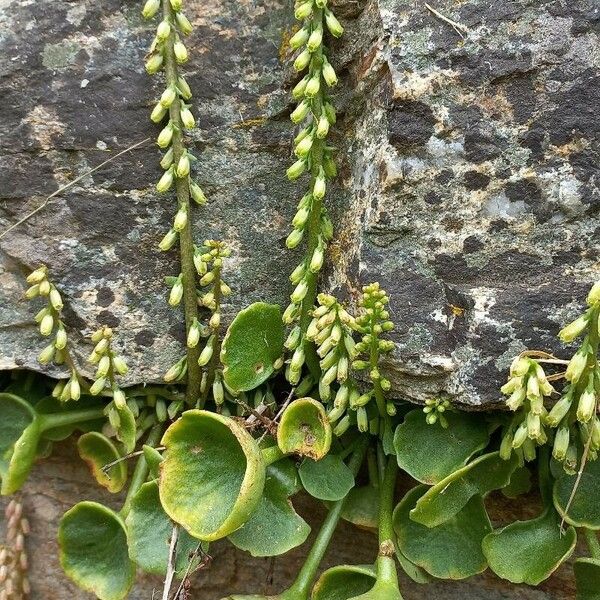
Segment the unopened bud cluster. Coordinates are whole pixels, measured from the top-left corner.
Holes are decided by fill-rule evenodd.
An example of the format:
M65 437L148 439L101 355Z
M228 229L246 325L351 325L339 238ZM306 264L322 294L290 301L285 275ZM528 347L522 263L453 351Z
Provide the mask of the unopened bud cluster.
M0 600L23 600L30 597L31 591L27 575L28 569L28 558L25 546L25 540L29 532L29 522L23 515L22 503L12 499L5 509L6 527L6 544L0 546Z
M291 114L291 121L302 128L294 139L294 150L297 160L286 170L289 180L295 180L305 172L311 172L310 190L300 201L292 222L293 228L286 241L287 248L296 248L306 237L308 245L308 253L290 277L295 287L291 295L291 301L284 314L284 321L288 324L294 323L303 313L302 303L323 265L326 248L333 234L333 228L322 201L326 193L327 180L336 175L336 166L331 154L331 149L325 143L330 128L336 121L336 113L326 90L337 83L337 76L326 55L322 39L327 28L334 37L341 36L343 29L327 5L327 0L300 0L295 3L295 17L303 23L301 28L290 40L291 50L301 50L294 62L295 71L305 74L294 88L292 94L298 104ZM308 308L312 308L313 295Z
M452 410L452 406L450 400L437 398L426 399L423 411L426 416L426 420L427 424L432 425L439 423L444 429L448 428L449 424L445 416L448 411Z
M500 453L504 459L508 459L513 451L517 452L519 457L529 461L535 459L536 453L536 445L544 445L549 438L545 426L548 413L544 405L544 398L556 392L549 382L541 365L535 359L525 356L518 356L513 361L510 370L508 382L501 389L502 393L508 396L506 404L510 410L516 412L502 439Z
M176 65L185 63L188 59L188 52L180 37L192 32L191 23L181 10L183 4L182 0L170 0L170 7L168 13L160 22L146 62L146 69L150 75L158 72L173 58L174 70L167 71L166 87L151 114L151 120L156 123L160 123L169 118L157 138L157 145L165 151L160 164L164 172L156 186L157 192L164 193L170 190L178 179L185 180L189 188L189 194L195 202L201 205L207 202L201 187L190 178L191 163L197 159L190 152L173 143L181 139L183 130L192 130L196 124L188 102L193 95L185 78L178 74ZM160 249L164 251L169 250L176 242L179 234L187 225L189 217L187 202L181 202L171 227L159 244ZM161 5L160 0L147 0L142 13L145 18L152 18L157 14Z

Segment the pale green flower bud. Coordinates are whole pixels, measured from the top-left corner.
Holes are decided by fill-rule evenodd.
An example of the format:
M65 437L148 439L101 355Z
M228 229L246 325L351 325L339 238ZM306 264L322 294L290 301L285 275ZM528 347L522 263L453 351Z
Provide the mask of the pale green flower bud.
M296 349L299 345L301 340L301 331L299 326L295 326L291 331L286 340L284 344L285 348L291 351Z
M310 105L308 101L304 100L294 109L289 118L296 124L301 122L308 114L310 110Z
M287 325L291 324L297 318L299 314L300 308L298 304L290 303L286 308L282 316L282 321Z
M326 183L324 171L321 167L313 188L313 196L317 199L321 199L325 196L326 190Z
M322 115L319 119L316 132L316 136L320 139L324 139L328 134L330 126L329 122L326 116Z
M504 460L509 460L512 453L513 435L509 430L502 438L500 447L499 452L499 456Z
M297 100L299 100L304 97L307 85L309 80L309 76L308 75L303 78L296 84L292 90L292 97Z
M61 324L58 329L55 340L55 347L58 349L64 349L67 344L67 334L65 329Z
M169 383L175 381L181 376L183 368L183 362L179 361L171 367L169 369L165 374L163 378L165 382Z
M293 228L300 229L304 228L310 214L309 208L302 208L298 210L292 221Z
M179 276L177 280L171 289L168 301L169 305L173 307L178 306L182 299L184 290L181 276Z
M323 77L327 85L331 87L335 86L338 82L337 76L334 69L331 64L327 61L328 62L324 62L322 70Z
M51 396L58 399L61 395L64 389L65 389L66 383L65 381L60 381L54 386Z
M160 164L161 167L166 170L170 168L173 163L173 149L174 148L170 147L161 159Z
M290 281L294 284L298 284L305 274L306 270L305 264L302 263L296 267L289 277Z
M171 143L174 131L173 126L170 122L168 125L163 128L159 135L157 139L157 143L160 148L167 148Z
M176 170L177 177L182 178L189 176L191 166L189 157L187 153L186 153L181 156L178 162Z
M146 61L145 66L146 70L149 75L152 75L156 73L162 68L164 60L162 53L153 53Z
M209 271L203 275L199 282L201 286L205 286L210 284L214 281L215 277L215 275L213 271Z
M180 76L178 78L177 87L181 95L185 100L189 100L192 96L191 89L188 84L184 77Z
M596 397L594 391L593 386L589 386L580 396L577 411L577 420L584 423L589 421L596 412Z
M199 324L197 320L194 321L190 328L188 332L187 341L187 348L193 348L197 346L199 342L201 332Z
M159 102L164 108L168 108L172 105L176 98L176 91L173 86L169 86L164 90L162 94Z
M296 50L306 43L308 41L310 34L308 27L303 27L295 33L289 40L289 45L292 50Z
M170 3L173 10L177 12L180 11L181 11L183 5L183 1L181 0L170 0Z
M110 356L104 355L99 361L96 373L96 378L101 378L105 377L108 373L110 366Z
M221 294L224 296L228 296L231 295L232 291L230 287L230 286L223 282L222 281L220 286L221 290Z
M317 273L322 268L324 260L324 251L323 247L319 246L314 251L310 261L309 270L313 273Z
M54 357L55 353L55 348L54 344L50 344L44 348L38 357L38 361L42 364L46 364L52 361Z
M220 325L221 316L219 312L214 312L216 313L213 313L209 321L209 327L213 329L217 329Z
M326 9L325 12L325 20L327 28L334 37L338 38L342 35L344 30L342 26L334 15L330 10Z
M294 62L293 66L296 71L300 72L307 68L310 62L311 58L311 54L306 48L298 55Z
M158 26L156 35L157 39L161 41L165 41L169 37L171 30L170 24L164 19Z
M293 354L290 364L290 369L293 371L300 371L305 361L305 356L304 349L302 344L298 345Z
M195 119L192 113L189 108L185 107L180 112L181 120L185 129L193 129L195 126Z
M164 193L168 191L172 187L174 180L173 172L173 168L171 167L164 173L156 185L156 190L160 193Z
M553 449L553 457L557 460L561 462L565 459L569 445L570 439L570 433L568 427L560 427L555 436L554 444Z
M119 388L115 387L113 390L113 400L117 408L121 409L125 407L127 403L126 394Z
M176 232L180 232L186 227L188 220L187 210L180 208L176 214L174 221L173 228Z
M506 404L510 410L515 411L522 405L525 399L526 395L526 390L523 386L514 391L510 397L506 400Z
M164 237L159 244L159 249L163 251L167 251L167 250L171 249L176 242L178 237L177 233L174 229L170 229Z
M73 372L71 378L68 383L68 391L70 399L74 401L78 401L81 396L81 388L75 372Z
M214 401L217 406L222 405L225 399L224 394L224 390L222 382L220 377L215 377L212 388Z
M192 182L190 185L190 193L193 199L198 205L203 205L207 203L207 199L201 188L196 183Z
M155 105L150 117L154 123L159 123L163 119L167 112L167 108L165 108L160 102Z
M595 305L600 303L600 281L597 281L592 287L587 297L587 301L588 305Z
M540 390L538 381L536 377L530 376L527 381L527 397L531 400L540 397Z
M563 342L567 343L571 343L585 331L588 325L589 321L589 315L582 315L574 321L565 326L559 333L559 337Z
M309 153L312 147L313 143L313 138L310 136L305 136L296 146L294 151L297 157L305 158Z
M189 35L193 29L191 24L188 18L182 13L178 12L176 16L176 21L179 28L181 32L185 35Z
M527 423L528 437L531 439L538 439L541 434L541 423L540 416L536 414L530 412L527 416Z
M125 375L128 371L128 367L123 357L118 355L113 358L113 366L116 372L120 375Z
M346 410L346 408L341 406L334 406L334 407L327 415L328 419L330 423L334 423L340 419L344 414Z
M525 375L528 371L531 365L529 359L525 357L518 356L513 359L510 369L511 376L517 377L521 377Z
M319 92L320 88L320 75L317 71L317 73L311 77L307 85L305 90L305 94L308 98L312 98L316 97Z
M521 423L521 425L517 429L514 435L512 446L516 449L522 446L528 436L528 432L527 427L525 423Z
M298 179L305 171L307 167L306 161L303 159L299 159L292 165L288 168L286 172L288 179L293 180Z
M174 43L173 49L177 63L182 64L188 61L188 52L185 46L182 42L178 40Z
M579 349L573 356L569 362L565 374L565 378L571 382L576 383L579 379L583 373L587 364L587 354Z
M322 43L323 31L321 26L314 28L307 42L307 48L310 52L314 52L320 47Z
M60 294L56 288L52 286L50 291L49 296L50 303L54 309L54 310L58 311L62 310L63 306L63 302Z
M546 424L551 427L556 427L562 420L566 416L570 409L572 401L570 396L564 396L554 405L547 416L545 420Z
M319 381L318 386L319 395L320 399L324 402L328 402L331 396L331 391L330 386L324 383L322 377Z
M147 0L143 8L142 12L142 16L147 19L149 19L155 16L160 8L160 0Z
M46 314L42 320L40 324L40 331L41 335L46 336L51 335L54 325L54 317L50 314Z
M337 367L337 380L341 382L345 381L348 376L348 372L349 362L347 356L342 356L339 360Z
M47 296L50 292L51 290L51 286L50 282L46 279L39 283L39 294L43 296Z
M39 284L35 284L28 288L25 293L25 297L28 299L32 299L37 297L38 295L39 297L39 291L40 287Z
M199 367L205 366L211 359L213 355L213 351L214 335L211 335L207 342L206 346L202 351L198 360Z
M106 378L102 377L98 379L92 384L88 392L92 395L97 395L101 393L104 389L106 384Z
M309 0L305 2L297 5L295 9L295 18L298 20L302 20L308 18L312 13L313 8L313 4L312 0Z
M364 432L368 431L368 417L366 409L363 407L359 407L356 414L357 420L357 426L360 432Z
M292 293L290 297L292 302L296 304L302 301L306 295L308 290L308 285L306 281L302 280L296 287Z
M26 279L27 283L32 284L38 284L42 281L47 277L47 266L41 266L28 275Z

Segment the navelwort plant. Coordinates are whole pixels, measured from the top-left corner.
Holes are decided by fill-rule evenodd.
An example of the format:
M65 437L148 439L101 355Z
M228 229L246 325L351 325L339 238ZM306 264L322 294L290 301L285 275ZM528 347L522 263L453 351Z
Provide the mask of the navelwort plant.
M296 161L287 171L288 178L307 180L287 241L289 249L302 248L300 263L290 276L293 287L287 309L261 301L241 310L225 330L221 307L232 291L226 282L229 247L218 239L196 244L191 232L193 201L200 211L207 200L190 173L196 161L185 133L196 126L190 103L193 92L179 69L189 58L183 39L193 31L180 0L147 0L142 15L158 23L146 62L147 72L164 78L164 88L150 116L161 127L156 141L162 152L157 190L168 202L174 196L173 222L157 246L165 252L179 246L180 270L166 279L168 304L183 307L186 340L179 359L164 373L164 385L124 385L127 367L116 333L102 325L91 336L89 363L94 377L85 376L71 352L61 293L44 265L29 274L26 297L41 307L35 319L48 343L39 354L41 364L54 363L65 377L52 386L32 374L16 374L0 396L3 418L0 427L0 477L4 496L18 492L37 458L49 455L52 445L77 433L77 448L98 483L114 494L127 489L119 512L92 500L79 503L65 513L59 527L60 562L69 578L102 600L126 599L140 570L164 577L162 600L186 598L190 575L210 563L210 543L223 538L253 556L279 556L306 542L311 529L291 501L301 491L324 503L327 514L292 585L274 596L237 594L226 596L228 600L400 600L398 567L420 585L436 579L461 580L490 569L510 582L536 585L551 575L573 552L579 531L588 543L591 556L574 561L579 600L592 600L600 595L600 513L596 499L600 491L600 423L598 419L600 283L591 288L586 312L559 333L565 343L582 342L568 362L537 350L525 352L515 359L503 389L509 411L479 415L459 412L443 397L428 398L423 409L401 402L385 372L386 357L394 350L391 300L378 283L367 284L349 306L319 289L319 277L334 230L325 205L326 191L337 170L327 138L337 121L331 90L338 83L327 41L344 31L325 0L299 0L293 9L300 26L290 40L298 80L293 89ZM29 594L25 537L29 528L16 501L9 503L7 546L0 548L0 599L24 598ZM320 573L320 566L338 524L343 519L377 535L378 549L369 565L339 565ZM514 499L530 491L532 471L537 474L543 507L539 517L493 529L486 510L494 491ZM401 499L396 495L400 469L417 483ZM547 375L543 369L561 369L566 371Z

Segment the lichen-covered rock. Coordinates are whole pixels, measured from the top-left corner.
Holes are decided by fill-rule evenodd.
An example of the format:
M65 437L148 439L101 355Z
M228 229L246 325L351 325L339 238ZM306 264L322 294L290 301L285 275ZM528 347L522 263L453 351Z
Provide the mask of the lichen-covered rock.
M419 401L443 393L464 404L481 405L498 401L497 388L513 355L528 347L559 351L554 334L579 309L588 285L599 276L597 218L600 193L596 176L600 128L596 113L600 100L599 15L595 0L541 0L437 2L434 8L456 25L433 14L423 4L406 0L334 0L347 34L333 45L332 60L343 80L336 97L342 111L332 139L339 149L340 177L329 201L338 230L330 253L332 268L323 284L354 300L361 284L376 278L390 292L399 345L388 366L397 396ZM0 89L3 98L0 149L0 232L42 203L46 196L123 148L157 134L147 114L161 87L143 72L143 57L152 33L140 16L138 2L45 0L34 2L0 0ZM186 65L200 127L192 136L201 182L211 202L193 214L196 240L215 237L226 239L236 252L226 269L235 291L227 315L257 299L286 303L286 277L297 259L283 244L301 190L283 177L291 155L292 130L288 120L290 73L284 41L294 25L289 3L282 0L188 0L188 14L196 28L189 41L191 61ZM77 183L0 241L0 368L35 367L41 343L30 320L36 309L22 300L24 274L44 261L66 298L69 334L76 343L75 357L82 363L90 348L84 336L100 324L114 325L131 364L130 381L157 381L182 352L182 316L167 307L163 276L178 274L176 256L156 249L174 213L173 199L154 194L159 154L151 141Z

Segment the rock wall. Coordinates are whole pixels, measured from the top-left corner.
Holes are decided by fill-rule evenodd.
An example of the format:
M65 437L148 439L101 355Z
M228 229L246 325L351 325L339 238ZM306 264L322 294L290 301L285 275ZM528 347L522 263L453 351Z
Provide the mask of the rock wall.
M333 45L333 62L342 77L336 100L341 114L333 139L339 148L340 176L329 202L337 228L324 285L353 301L361 283L377 278L390 292L399 345L388 366L396 396L418 401L442 393L465 405L493 404L511 357L528 347L560 351L554 336L563 322L578 313L588 285L599 277L597 212L600 195L596 173L600 127L596 112L600 97L600 17L595 0L473 0L435 3L436 15L420 2L397 0L333 0L347 34ZM153 31L140 17L138 2L44 1L31 2L0 0L2 116L0 146L0 224L2 230L39 205L48 194L124 148L157 133L147 114L160 89L160 78L151 79L143 72L143 56ZM290 271L297 258L283 246L301 186L285 181L284 170L290 160L292 132L288 119L291 74L285 42L294 24L289 3L283 0L188 0L188 12L196 29L189 40L191 59L187 67L200 127L193 135L193 150L199 158L198 179L210 198L210 205L195 212L195 239L225 238L235 250L226 272L235 290L228 315L258 298L285 303L289 287L282 274ZM66 298L69 331L82 364L90 348L85 336L102 323L114 326L133 367L129 382L156 381L181 352L182 328L180 315L166 306L163 276L177 274L176 256L159 253L156 246L174 215L173 200L154 194L159 152L150 142L85 178L50 202L44 210L0 240L0 368L39 368L35 358L42 345L30 320L36 309L22 300L23 276L41 262L47 263Z

